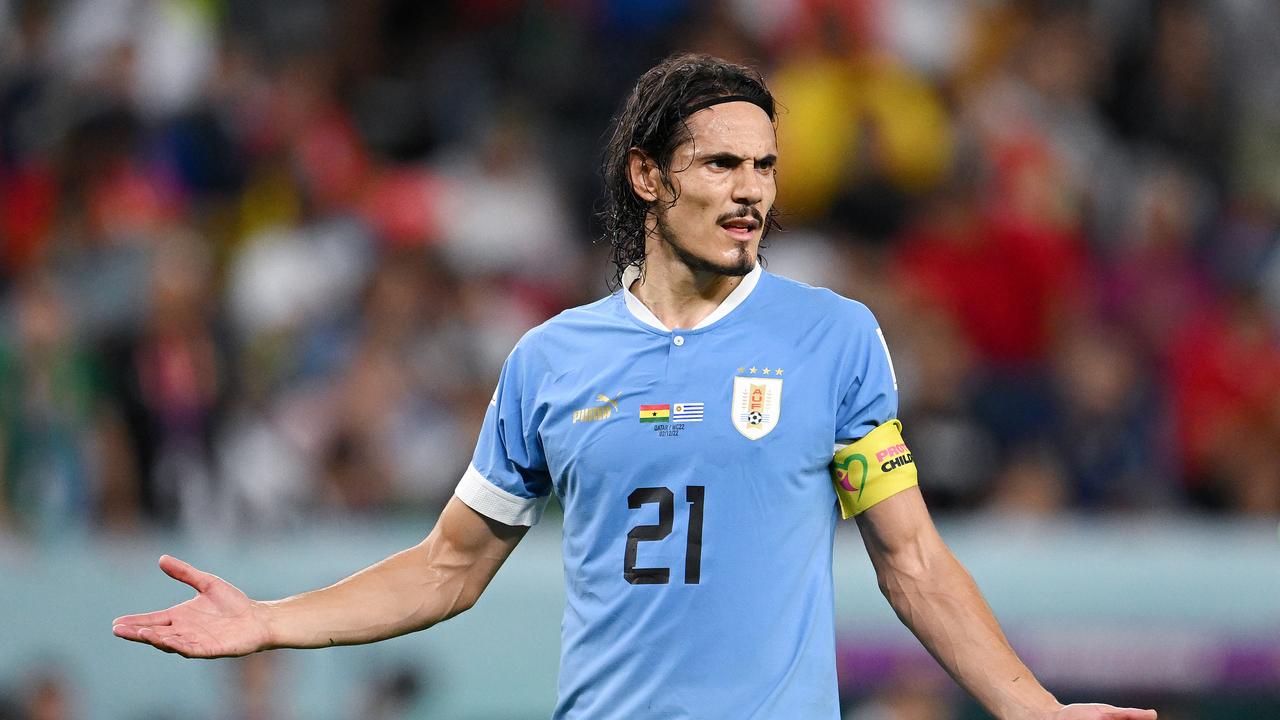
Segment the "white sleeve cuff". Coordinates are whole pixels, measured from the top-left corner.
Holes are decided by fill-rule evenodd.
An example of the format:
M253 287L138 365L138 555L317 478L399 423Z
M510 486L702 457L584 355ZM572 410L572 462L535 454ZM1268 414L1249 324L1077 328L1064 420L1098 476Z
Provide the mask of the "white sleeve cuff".
M491 519L507 525L532 526L540 520L548 498L524 498L510 493L496 486L483 476L473 465L469 465L455 490L455 495L467 505L477 512Z

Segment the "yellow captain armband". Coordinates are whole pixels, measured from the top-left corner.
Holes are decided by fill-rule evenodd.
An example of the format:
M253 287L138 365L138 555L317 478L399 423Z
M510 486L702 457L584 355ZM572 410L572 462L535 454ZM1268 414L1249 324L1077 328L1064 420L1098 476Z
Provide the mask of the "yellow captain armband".
M846 519L861 513L872 506L903 490L918 484L917 472L911 452L904 443L901 433L902 424L895 419L878 426L864 437L836 452L831 465L832 479L841 509L842 517Z

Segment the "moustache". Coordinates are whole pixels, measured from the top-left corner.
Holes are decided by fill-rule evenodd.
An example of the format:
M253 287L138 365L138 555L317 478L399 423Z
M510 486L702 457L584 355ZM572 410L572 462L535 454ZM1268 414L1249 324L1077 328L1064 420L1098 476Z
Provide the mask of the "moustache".
M754 207L742 206L737 211L723 214L717 218L716 223L722 224L731 220L740 218L751 217L763 228L764 220L762 215L758 209Z

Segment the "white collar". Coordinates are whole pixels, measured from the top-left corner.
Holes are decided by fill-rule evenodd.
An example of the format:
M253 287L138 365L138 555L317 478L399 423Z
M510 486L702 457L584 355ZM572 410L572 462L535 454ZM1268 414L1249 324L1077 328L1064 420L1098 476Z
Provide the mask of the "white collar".
M758 261L755 266L742 280L736 288L722 301L720 305L696 325L693 330L700 329L720 320L739 306L750 294L758 283L762 273ZM640 268L630 265L624 272L622 279L622 290L626 307L636 319L647 325L663 332L671 332L656 316L653 312L630 291L629 287L640 275Z

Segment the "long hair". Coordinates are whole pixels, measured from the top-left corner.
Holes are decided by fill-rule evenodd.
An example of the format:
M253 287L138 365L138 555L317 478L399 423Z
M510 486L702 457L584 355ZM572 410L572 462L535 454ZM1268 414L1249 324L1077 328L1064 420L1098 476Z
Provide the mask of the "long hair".
M760 74L753 69L704 54L683 53L671 56L640 77L612 124L602 163L605 194L600 212L605 237L612 246L611 259L615 270L613 284L620 287L623 273L630 266L641 267L644 261L646 240L645 219L656 203L642 200L634 191L629 177L628 154L633 147L642 151L657 164L662 183L673 195L669 205L676 203L678 193L670 179L671 163L675 150L693 137L686 121L689 115L719 98L739 96L761 107L772 121L776 121L775 103ZM772 207L765 219L762 237L777 226L775 211Z

